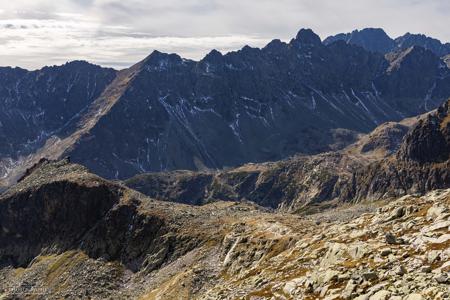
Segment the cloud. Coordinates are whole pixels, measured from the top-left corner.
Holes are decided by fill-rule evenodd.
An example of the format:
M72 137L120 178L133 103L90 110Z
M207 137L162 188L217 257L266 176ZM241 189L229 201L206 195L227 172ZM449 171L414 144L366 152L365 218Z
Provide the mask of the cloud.
M273 38L288 40L302 27L311 28L324 38L328 35L368 27L382 27L393 37L409 32L420 32L446 41L450 41L450 30L448 23L450 4L447 0L357 0L152 0L38 0L16 0L7 2L0 11L0 33L2 46L0 52L4 62L28 68L36 68L50 64L58 64L75 59L85 59L89 61L119 68L135 63L155 49L167 52L176 52L184 57L198 59L214 48L225 52L240 48L246 44L253 46L262 46Z

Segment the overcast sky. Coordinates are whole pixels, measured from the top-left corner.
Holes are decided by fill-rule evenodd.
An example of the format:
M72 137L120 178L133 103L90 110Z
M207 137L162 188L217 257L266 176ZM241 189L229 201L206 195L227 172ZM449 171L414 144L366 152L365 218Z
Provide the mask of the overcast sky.
M289 41L301 27L311 28L324 39L327 35L370 27L383 27L392 38L408 32L425 34L450 42L450 0L444 0L0 0L0 65L18 66L31 69L39 68L45 65L61 64L74 59L81 59L106 66L121 68L128 66L142 59L155 49L166 52L175 52L186 58L199 59L214 48L224 52L240 48L245 45L260 47L275 38Z

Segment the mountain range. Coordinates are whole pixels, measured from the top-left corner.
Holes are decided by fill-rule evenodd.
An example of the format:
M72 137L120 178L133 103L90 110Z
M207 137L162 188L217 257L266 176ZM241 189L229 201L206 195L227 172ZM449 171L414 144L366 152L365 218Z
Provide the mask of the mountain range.
M421 34L415 34L407 33L404 35L394 39L388 36L384 30L380 28L367 28L362 30L355 30L350 33L343 33L328 37L324 40L324 44L328 45L334 42L341 40L347 43L360 46L369 51L385 54L414 46L418 46L431 51L439 57L444 57L450 53L450 43L442 43L437 39Z
M275 161L296 155L315 154L342 149L386 121L397 121L432 110L450 96L450 70L443 55L447 46L434 47L429 38L404 38L404 42L396 42L397 46L377 52L373 45L384 45L387 40L380 30L368 29L350 35L328 38L324 42L311 30L303 28L288 44L276 39L260 49L247 46L238 51L223 54L214 50L200 61L184 59L175 54L166 54L155 51L142 61L127 69L117 71L78 61L34 71L8 67L0 68L0 139L0 175L4 187L12 184L29 168L42 158L57 159L69 156L72 161L86 166L95 173L107 178L124 179L145 172L179 170L213 170L238 166L250 162Z
M450 274L450 72L447 45L423 36L406 36L392 40L380 29L367 29L322 40L310 29L302 29L288 44L276 39L261 49L247 47L224 55L214 50L199 62L155 51L139 63L119 71L78 61L34 71L8 67L0 68L0 299L131 299L154 300L191 299L305 299L408 300L449 299Z

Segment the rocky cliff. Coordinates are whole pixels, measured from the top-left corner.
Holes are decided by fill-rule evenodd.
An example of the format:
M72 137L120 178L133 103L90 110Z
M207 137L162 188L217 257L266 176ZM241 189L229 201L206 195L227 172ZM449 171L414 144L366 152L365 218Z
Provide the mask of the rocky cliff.
M421 193L435 189L448 187L450 183L450 149L449 100L434 113L430 114L419 122L405 137L396 155L371 164L368 168L361 169L354 174L351 184L350 193L343 196L359 200L368 198L375 199L398 196L407 193Z
M74 299L85 298L131 297L127 290L119 294L125 281L131 283L136 274L142 274L146 276L207 244L213 246L221 242L221 227L216 225L216 216L232 214L257 209L249 205L236 206L229 204L197 209L184 205L155 201L116 183L112 183L90 173L82 166L70 164L67 160L52 162L43 160L24 178L0 197L0 295L3 299L11 297L36 297L45 299L67 297ZM136 283L140 288L133 293L143 293L143 284ZM170 272L155 281L160 281L169 276Z
M8 157L13 159L30 154L43 145L48 138L56 134L64 134L73 130L70 126L76 122L86 110L86 107L96 99L115 76L115 70L103 68L81 61L76 61L60 66L47 67L36 71L28 71L23 69L4 67L0 68L0 140L0 159Z
M221 200L236 201L251 201L265 207L285 211L298 212L307 207L324 202L329 206L329 201L339 196L342 186L352 178L352 172L356 172L357 166L362 166L365 162L354 156L348 156L341 153L328 153L314 156L297 157L280 162L257 164L250 164L226 171L214 172L198 172L182 171L142 174L125 181L128 186L152 197L163 200L200 205Z

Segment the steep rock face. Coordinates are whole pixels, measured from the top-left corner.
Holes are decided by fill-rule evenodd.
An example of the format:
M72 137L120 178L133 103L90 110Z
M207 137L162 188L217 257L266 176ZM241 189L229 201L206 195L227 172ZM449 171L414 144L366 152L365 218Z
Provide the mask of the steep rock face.
M419 122L405 137L398 151L394 156L372 163L369 167L358 170L354 175L349 190L349 194L344 193L342 197L359 200L366 199L378 199L397 196L409 193L423 193L434 189L447 188L450 184L450 159L449 100L434 113L430 114Z
M367 167L359 170L355 173L353 179L341 195L341 199L352 199L353 201L376 200L391 198L401 196L410 193L422 194L427 191L448 187L450 182L450 177L449 170L450 164L448 161L437 164L422 164L415 162L396 161L396 162L383 161L382 163L374 163Z
M439 57L442 57L450 54L450 43L443 44L438 40L422 34L415 34L407 33L404 35L397 38L393 39L386 34L383 29L375 28L368 28L361 30L356 30L350 33L342 33L329 37L324 40L324 44L330 44L339 41L343 41L347 43L360 46L369 51L385 54L395 51L408 49L408 48L416 46L429 50Z
M88 107L103 91L115 76L115 70L102 68L82 61L76 61L60 66L48 67L35 71L28 71L17 68L0 68L0 180L5 179L24 157L34 153L55 136L65 136L75 130L75 124L81 120Z
M274 163L251 164L227 171L208 173L183 172L153 173L138 175L125 181L126 185L152 197L163 200L200 205L221 200L234 201L250 201L262 206L283 211L298 212L313 205L320 204L338 197L342 187L352 177L352 172L366 163L356 156L339 153L327 153L313 156L297 157L287 160Z
M190 213L189 207L166 203L159 203L118 185L91 174L84 167L70 164L66 161L52 162L43 161L35 170L16 185L4 193L0 198L0 266L27 267L37 256L58 254L74 250L81 251L91 258L120 262L126 268L134 272L144 269L150 272L165 263L195 248L204 239L194 230L190 231L191 235L183 231L181 225Z
M450 101L448 101L438 108L436 113L431 114L425 119L420 121L418 125L407 135L397 156L400 159L408 161L416 161L421 163L434 162L438 163L448 160L450 157Z
M442 61L431 52L419 47L412 47L405 50L388 54L386 57L390 64L387 70L387 74L379 83L380 88L392 95L397 107L401 111L407 111L410 116L412 111L408 111L407 105L418 106L422 106L426 112L437 106L431 99L433 94L441 94L441 88L446 85L450 84L450 78L447 74L449 69L441 68ZM405 76L408 76L409 80L404 82Z
M35 152L27 156L22 156L15 160L8 156L0 161L0 171L2 175L0 178L0 188L9 186L17 181L27 169L37 164L43 159L57 160L67 156L63 154L74 147L87 132L89 132L104 115L108 114L111 109L127 86L128 82L132 79L135 74L135 68L130 68L118 72L113 80L102 92L99 97L95 99L84 108L82 112L75 114L63 127L64 130L60 130L46 140L43 146L35 150Z
M38 174L34 174L1 197L0 209L2 233L0 237L1 251L0 249L1 264L10 264L16 266L25 266L36 256L44 250L51 247L55 251L62 251L76 245L89 229L95 225L112 206L118 202L119 196L94 177L87 177L86 182L82 184L68 180L60 180L65 174L52 174L57 177L44 185ZM83 169L67 168L66 172L83 172ZM21 189L24 184L30 185L25 189Z
M0 146L0 157L10 156L14 158L22 155L26 155L37 149L50 135L71 131L64 125L69 125L70 121L83 113L86 106L96 99L115 76L115 70L102 68L82 61L75 61L61 66L48 67L35 71L28 71L17 68L0 68L0 138L2 142Z
M395 41L397 48L404 49L408 48L412 46L420 46L433 52L440 57L450 54L450 43L443 44L438 40L427 36L422 34L415 34L407 33L402 36L395 39Z
M141 172L179 169L198 170L234 166L249 162L273 161L300 153L308 154L336 150L335 128L344 128L351 131L366 132L385 121L401 119L405 116L415 115L437 106L448 87L448 69L440 69L441 61L430 52L415 50L407 54L398 68L390 70L390 63L381 56L344 43L336 43L323 47L318 36L309 30L303 30L288 44L275 40L262 49L246 48L223 56L215 50L199 62L184 60L178 56L155 52L140 64L137 73L110 112L101 119L84 138L65 154L71 156L74 161L84 164L97 173L110 178L126 178ZM439 98L434 94L434 90L439 91Z

